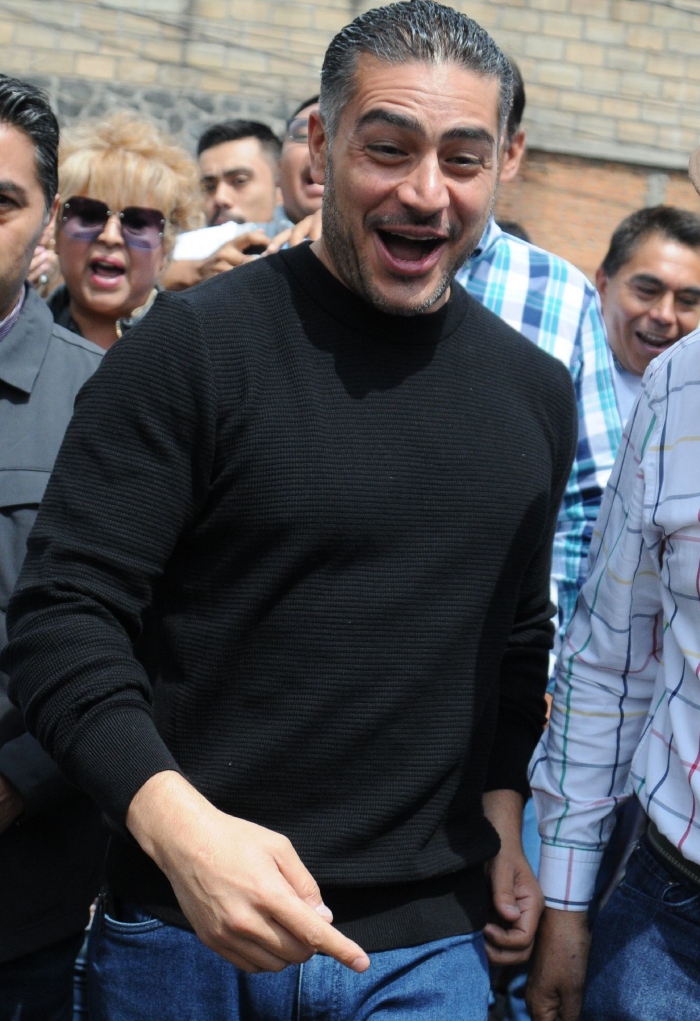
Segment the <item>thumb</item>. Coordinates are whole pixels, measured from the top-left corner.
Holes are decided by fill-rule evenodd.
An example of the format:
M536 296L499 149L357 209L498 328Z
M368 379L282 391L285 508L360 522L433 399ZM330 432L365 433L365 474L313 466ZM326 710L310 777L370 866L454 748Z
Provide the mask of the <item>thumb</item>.
M510 868L495 865L491 872L492 895L495 908L499 915L507 921L517 921L521 915L521 911L518 905L515 890L515 871Z

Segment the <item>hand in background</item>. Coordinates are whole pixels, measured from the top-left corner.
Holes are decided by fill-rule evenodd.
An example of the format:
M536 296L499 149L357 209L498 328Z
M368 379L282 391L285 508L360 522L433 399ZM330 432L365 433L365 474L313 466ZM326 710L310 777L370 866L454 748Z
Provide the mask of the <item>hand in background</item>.
M258 257L258 255L246 253L246 249L252 246L265 250L270 242L268 237L263 231L251 231L242 234L223 245L205 260L177 260L171 261L160 278L160 283L166 290L177 291L186 289L212 277L247 263Z
M586 911L565 911L546 908L543 915L531 964L526 997L528 1008L534 1021L577 1021L580 1013L590 940Z
M487 924L484 929L487 956L493 965L511 965L523 963L529 958L534 942L538 924L544 905L544 900L538 883L523 851L521 838L523 797L513 790L494 790L483 796L484 813L498 833L501 841L501 851L487 864L486 873L491 885L493 904L498 920Z
M269 244L265 254L274 254L280 250L285 243L292 247L306 240L315 241L321 237L322 227L322 221L321 210L318 211L301 220L292 227L280 232Z
M36 246L28 271L27 279L35 288L40 289L48 286L54 280L58 278L60 272L59 268L58 257L52 248L40 244Z

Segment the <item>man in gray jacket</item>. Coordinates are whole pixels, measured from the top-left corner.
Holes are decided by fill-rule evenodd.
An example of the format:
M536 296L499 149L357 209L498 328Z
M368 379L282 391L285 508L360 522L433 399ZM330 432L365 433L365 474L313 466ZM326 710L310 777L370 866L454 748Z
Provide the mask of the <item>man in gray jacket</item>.
M43 93L29 85L0 74L0 650L6 645L5 611L23 560L26 542L80 387L98 366L103 352L91 343L55 325L46 305L25 281L34 248L56 213L58 125ZM92 803L68 784L35 739L26 732L19 712L7 699L7 675L0 673L0 1010L0 1021L63 1021L72 1017L72 972L91 904L99 885L104 841L99 813Z

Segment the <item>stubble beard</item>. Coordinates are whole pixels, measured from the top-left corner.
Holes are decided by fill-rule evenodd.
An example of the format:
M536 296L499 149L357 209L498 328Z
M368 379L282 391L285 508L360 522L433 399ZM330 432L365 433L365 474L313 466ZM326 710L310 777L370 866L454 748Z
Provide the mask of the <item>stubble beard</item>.
M428 312L446 292L459 269L476 248L485 228L493 206L493 198L487 214L477 230L471 233L447 266L433 292L421 301L414 304L398 304L388 299L377 287L369 274L367 267L363 266L349 225L338 205L331 160L329 159L326 170L323 203L323 241L338 274L349 289L361 297L380 311L395 315L412 316ZM407 289L415 284L415 278L406 278Z

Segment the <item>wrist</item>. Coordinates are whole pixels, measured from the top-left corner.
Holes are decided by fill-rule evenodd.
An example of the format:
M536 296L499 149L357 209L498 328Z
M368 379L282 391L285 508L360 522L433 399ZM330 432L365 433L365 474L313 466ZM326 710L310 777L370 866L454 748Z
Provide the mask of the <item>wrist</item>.
M482 800L484 812L486 817L496 830L500 838L502 851L517 851L522 853L522 819L524 803L522 796L518 792L511 790L504 789L485 792Z
M212 806L181 774L169 770L155 774L142 786L132 800L127 813L126 825L141 847L167 875L172 862L178 855L178 849L184 843L191 843L201 831L203 816Z

